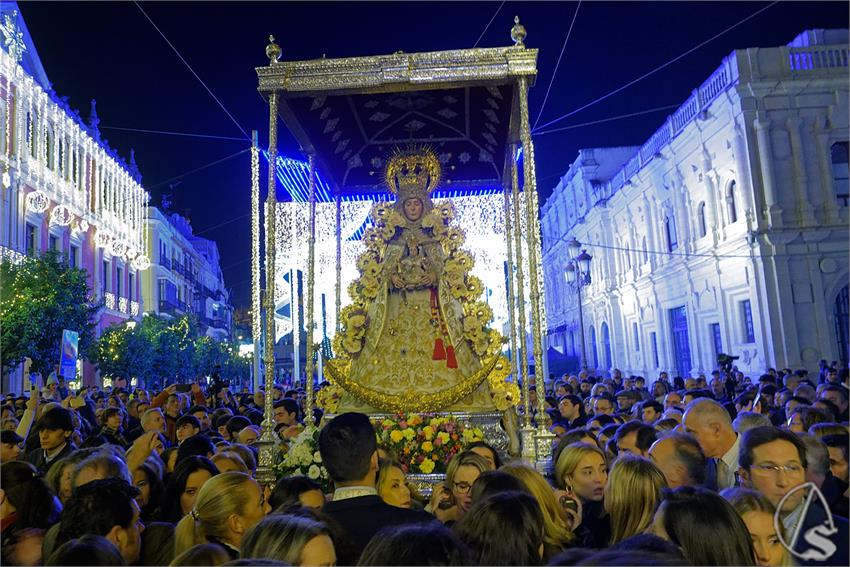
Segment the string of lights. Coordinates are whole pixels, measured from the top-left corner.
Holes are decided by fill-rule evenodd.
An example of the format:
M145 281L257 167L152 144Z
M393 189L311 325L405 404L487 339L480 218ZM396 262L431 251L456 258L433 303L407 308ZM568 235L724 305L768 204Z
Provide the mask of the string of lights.
M561 49L560 53L545 94L543 102L537 114L537 118L532 128L532 130L537 126L543 114L543 112L556 76L568 42L570 38L581 4L581 0L579 0L578 4Z
M193 75L233 122L244 136L244 140L250 140L250 137L246 131L236 120L206 84L193 69L160 29L148 15L136 0L134 3L146 18L189 70Z
M676 57L658 66L637 78L598 98L584 105L540 126L541 129L550 126L559 122L598 103L603 101L665 68L669 66L732 30L736 28L762 13L779 2L779 0L774 0L773 2L755 12L684 52ZM535 133L533 128L532 133Z

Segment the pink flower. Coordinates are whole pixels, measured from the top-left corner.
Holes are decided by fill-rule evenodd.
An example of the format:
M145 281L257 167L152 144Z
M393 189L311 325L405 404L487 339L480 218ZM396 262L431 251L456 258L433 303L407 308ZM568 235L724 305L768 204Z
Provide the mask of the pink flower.
M433 442L433 445L436 446L441 446L443 443L441 438L437 437L436 437Z
M403 429L407 428L407 422L405 421L400 421L398 424L399 427Z

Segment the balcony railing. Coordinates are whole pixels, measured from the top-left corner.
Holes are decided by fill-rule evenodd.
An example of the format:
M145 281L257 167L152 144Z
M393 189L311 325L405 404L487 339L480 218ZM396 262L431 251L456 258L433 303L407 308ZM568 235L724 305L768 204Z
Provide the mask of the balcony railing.
M14 264L22 263L26 256L22 253L8 247L0 245L0 261L7 261Z
M186 304L179 301L175 303L168 300L160 300L159 307L159 312L173 315L177 316L185 314L187 310Z

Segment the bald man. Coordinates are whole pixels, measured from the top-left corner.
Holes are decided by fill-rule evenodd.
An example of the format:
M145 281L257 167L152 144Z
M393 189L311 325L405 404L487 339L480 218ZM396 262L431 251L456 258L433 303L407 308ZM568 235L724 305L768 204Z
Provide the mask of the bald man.
M713 460L709 463L709 470L716 465L717 490L733 487L737 485L736 472L739 468L738 460L739 454L739 438L733 427L731 417L725 408L717 402L709 398L697 398L688 405L683 416L683 424L686 432L696 438L706 457Z
M694 437L683 433L671 432L655 441L649 449L649 457L662 472L668 484L671 489L687 486L695 487L706 484L706 458L700 446Z

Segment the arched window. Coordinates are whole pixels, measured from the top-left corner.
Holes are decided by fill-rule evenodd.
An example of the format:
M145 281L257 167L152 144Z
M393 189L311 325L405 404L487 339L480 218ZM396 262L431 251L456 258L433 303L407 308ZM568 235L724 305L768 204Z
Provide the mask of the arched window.
M705 202L700 202L698 206L698 218L699 236L702 237L706 236L707 232L705 212Z
M729 184L727 190L726 199L728 214L729 222L733 223L737 222L736 193L736 181L732 180Z
M831 159L836 199L840 206L848 206L850 203L850 174L848 174L848 165L850 165L850 144L846 141L834 143L831 147Z
M665 226L665 230L667 238L668 247L668 251L671 252L678 248L678 243L676 230L675 217L671 214L666 217L664 222Z

